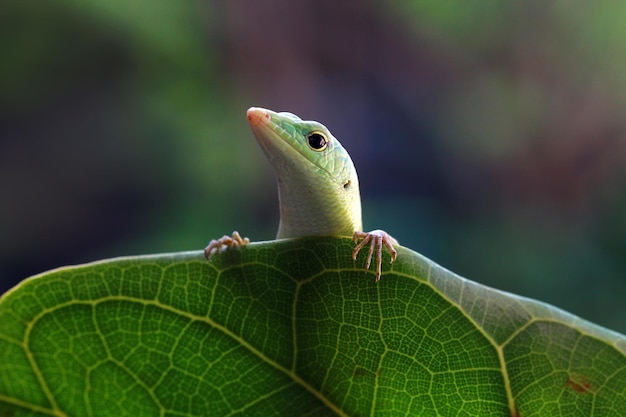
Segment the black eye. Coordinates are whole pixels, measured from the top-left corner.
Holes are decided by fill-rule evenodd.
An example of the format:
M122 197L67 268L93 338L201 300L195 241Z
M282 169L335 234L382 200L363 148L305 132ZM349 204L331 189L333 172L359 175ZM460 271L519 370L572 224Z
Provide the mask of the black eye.
M313 132L307 135L307 137L308 145L313 149L319 151L324 150L327 146L328 142L325 136L322 134L318 132Z

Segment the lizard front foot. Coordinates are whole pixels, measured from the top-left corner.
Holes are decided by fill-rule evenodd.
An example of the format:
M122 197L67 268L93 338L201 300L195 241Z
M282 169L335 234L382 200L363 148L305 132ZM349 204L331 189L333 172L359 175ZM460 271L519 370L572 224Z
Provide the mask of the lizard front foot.
M242 238L238 232L235 230L231 236L224 235L221 239L211 240L207 247L204 250L204 254L207 260L210 261L211 257L214 252L221 252L225 247L243 246L250 243L249 237Z
M391 255L391 263L393 263L397 256L397 252L393 245L398 245L397 240L392 237L386 232L382 230L376 230L369 232L354 231L353 240L356 244L359 239L363 240L356 245L352 253L353 260L356 260L358 254L363 247L369 243L369 251L366 262L365 269L368 270L371 264L374 251L376 248L376 282L380 281L382 266L382 251L383 245L388 249Z

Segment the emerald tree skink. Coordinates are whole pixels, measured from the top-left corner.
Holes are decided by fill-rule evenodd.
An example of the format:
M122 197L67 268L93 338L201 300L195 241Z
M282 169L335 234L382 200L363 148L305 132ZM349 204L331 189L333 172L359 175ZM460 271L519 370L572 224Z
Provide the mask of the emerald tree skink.
M380 281L383 245L390 251L392 263L396 258L397 253L394 247L399 242L381 229L363 233L358 177L353 163L348 153L326 127L316 121L304 121L294 114L284 112L278 113L262 108L252 107L247 112L247 117L255 137L272 165L278 183L280 207L280 220L277 239L311 236L352 236L356 245L351 255L355 260L360 250L369 243L369 251L365 267L369 269L373 255L376 250L376 281ZM210 261L212 253L226 247L249 244L249 240L236 233L211 241L205 249L205 256Z

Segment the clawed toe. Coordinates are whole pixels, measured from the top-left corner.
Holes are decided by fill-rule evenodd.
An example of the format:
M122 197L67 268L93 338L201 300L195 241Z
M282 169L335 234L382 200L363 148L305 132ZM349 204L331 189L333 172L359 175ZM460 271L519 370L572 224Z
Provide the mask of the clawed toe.
M220 252L227 247L244 246L250 243L249 237L242 238L238 232L234 230L232 236L225 235L219 239L215 239L210 241L210 242L204 250L204 254L206 259L210 262L213 254L217 252Z
M358 254L363 247L369 243L369 249L365 265L365 269L368 270L370 266L375 249L376 251L376 282L380 281L382 270L382 249L384 245L391 254L391 263L393 263L397 256L397 252L394 246L398 244L397 240L392 237L387 233L381 230L376 230L369 232L364 232L356 231L353 236L353 241L356 243L359 239L363 239L355 247L352 253L353 260L356 260Z

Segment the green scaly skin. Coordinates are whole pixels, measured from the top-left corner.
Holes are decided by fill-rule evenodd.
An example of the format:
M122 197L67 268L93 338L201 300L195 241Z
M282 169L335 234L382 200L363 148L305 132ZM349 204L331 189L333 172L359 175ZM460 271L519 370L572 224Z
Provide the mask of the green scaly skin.
M277 238L292 238L306 236L352 236L355 231L362 231L361 203L357 173L349 155L339 142L322 124L312 121L304 121L290 113L276 113L266 109L252 108L247 111L248 121L257 140L272 166L276 175L279 190L280 220Z
M253 133L271 164L276 176L279 190L280 222L277 239L310 236L352 236L355 242L363 238L356 246L352 254L353 260L365 245L370 244L366 267L369 268L374 251L376 251L376 281L380 281L382 252L383 245L391 252L391 262L395 261L397 241L383 231L362 232L361 205L357 173L349 154L324 125L314 121L304 121L294 114L284 112L278 113L266 109L253 107L247 111L247 117ZM212 240L205 250L205 255L209 260L214 250L218 251L225 247L249 244L248 238L242 239L236 231L232 236L225 236L217 240Z

